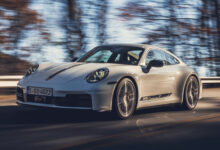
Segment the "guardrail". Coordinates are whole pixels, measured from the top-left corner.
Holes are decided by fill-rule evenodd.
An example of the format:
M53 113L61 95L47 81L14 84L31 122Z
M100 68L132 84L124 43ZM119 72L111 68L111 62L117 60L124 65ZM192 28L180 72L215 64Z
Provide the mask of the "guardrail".
M205 84L213 84L220 83L220 77L202 77L200 78L202 83Z
M0 88L11 88L16 87L18 82L23 76L19 75L16 75L12 76L0 76ZM217 84L219 83L220 85L220 77L202 77L200 78L203 85L204 84Z
M16 87L18 82L23 76L17 75L12 75L14 76L10 75L12 76L0 76L0 88L11 88Z

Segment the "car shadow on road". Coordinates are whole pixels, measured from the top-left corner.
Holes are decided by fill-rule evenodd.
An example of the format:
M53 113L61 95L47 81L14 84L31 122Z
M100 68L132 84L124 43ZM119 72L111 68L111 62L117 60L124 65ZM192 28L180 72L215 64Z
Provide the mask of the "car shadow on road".
M15 106L0 106L0 124L50 124L69 123L73 123L94 122L101 122L106 121L104 122L113 121L120 121L116 116L109 112L103 112L101 113L93 111L83 110L65 110L49 109L45 109L26 111L21 110L18 106L14 105ZM186 110L182 110L180 107L174 106L162 106L164 107L159 107L144 109L136 111L134 115L130 118L127 120L136 120L142 118L146 118L155 114L162 113L175 113L179 112L181 113L185 111ZM215 112L220 112L220 109L216 108L208 108L199 110L201 109L196 110L196 111ZM213 101L215 102L212 102L216 105L220 105L220 102Z
M28 124L33 123L37 124L37 123L41 124L66 123L94 122L103 121L113 121L120 120L110 112L103 112L101 113L93 111L83 110L63 110L49 109L43 110L45 109L24 111L17 106L0 106L0 124L19 124L23 123ZM172 107L160 107L158 108L153 108L137 111L134 116L128 119L129 120L136 119L139 117L143 116L147 117L148 114L160 112L174 111L178 111Z
M32 123L37 124L37 123L41 124L66 123L82 122L101 121L108 120L109 117L111 121L111 117L110 113L100 113L91 111L67 110L44 109L36 110L22 110L17 106L1 106L0 109L0 124L18 124L23 123L27 124Z

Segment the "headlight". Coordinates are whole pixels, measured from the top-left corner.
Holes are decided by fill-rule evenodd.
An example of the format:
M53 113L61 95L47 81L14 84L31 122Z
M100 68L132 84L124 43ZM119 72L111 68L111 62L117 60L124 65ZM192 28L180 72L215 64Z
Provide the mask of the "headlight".
M86 78L87 82L91 83L95 83L99 81L100 81L106 77L107 77L108 73L109 73L109 69L105 68L100 68L102 69L99 69L89 74Z
M38 69L39 65L35 65L31 67L30 67L27 71L25 75L25 77L26 77L30 75L36 71Z

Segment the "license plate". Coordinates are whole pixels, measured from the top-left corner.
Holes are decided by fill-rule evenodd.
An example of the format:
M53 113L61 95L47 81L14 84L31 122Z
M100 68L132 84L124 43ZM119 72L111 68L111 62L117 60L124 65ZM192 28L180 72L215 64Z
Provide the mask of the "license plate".
M32 87L28 87L28 94L35 95L48 96L52 96L52 92L53 92L52 88L46 88Z

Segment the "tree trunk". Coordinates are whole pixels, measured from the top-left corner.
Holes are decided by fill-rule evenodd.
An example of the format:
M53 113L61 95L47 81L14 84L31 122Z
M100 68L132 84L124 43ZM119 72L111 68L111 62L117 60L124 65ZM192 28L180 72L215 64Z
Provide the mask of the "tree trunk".
M219 6L219 2L218 1L220 0L214 0L215 10L216 25L217 31L217 47L220 52L220 17L219 8L220 10ZM220 56L220 53L219 54Z

